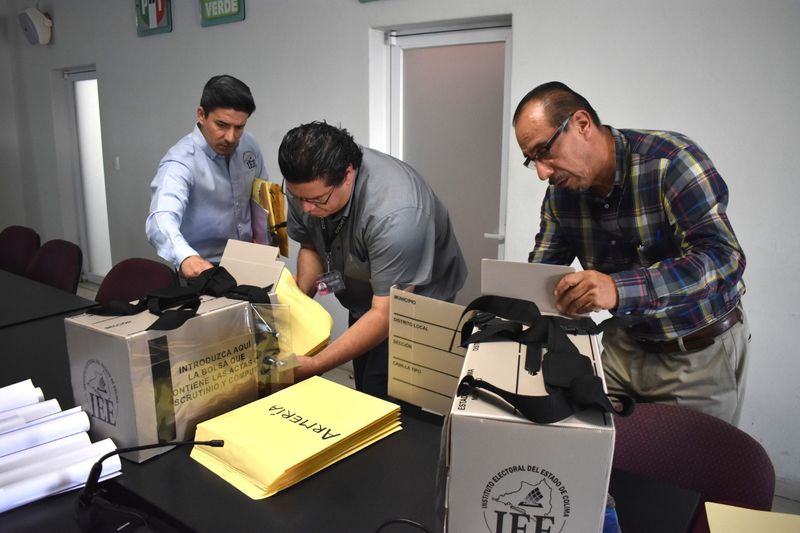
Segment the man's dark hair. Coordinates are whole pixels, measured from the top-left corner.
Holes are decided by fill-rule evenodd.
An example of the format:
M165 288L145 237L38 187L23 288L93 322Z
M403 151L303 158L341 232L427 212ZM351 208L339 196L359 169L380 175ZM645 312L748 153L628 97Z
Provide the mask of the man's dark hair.
M589 114L592 121L596 126L602 126L598 115L586 99L563 83L556 81L552 81L538 86L526 94L519 103L513 116L512 125L515 125L524 107L531 101L541 101L545 114L549 120L551 125L556 126L560 124L571 114L579 110L584 110Z
M206 115L218 108L233 109L250 115L254 112L256 107L249 87L241 81L229 75L219 75L211 78L205 84L201 98L200 105Z
M335 127L324 122L315 121L294 128L287 132L280 145L278 155L279 166L285 180L290 183L306 183L322 178L327 186L338 186L344 179L348 165L352 165L354 169L359 169L364 154L346 129Z

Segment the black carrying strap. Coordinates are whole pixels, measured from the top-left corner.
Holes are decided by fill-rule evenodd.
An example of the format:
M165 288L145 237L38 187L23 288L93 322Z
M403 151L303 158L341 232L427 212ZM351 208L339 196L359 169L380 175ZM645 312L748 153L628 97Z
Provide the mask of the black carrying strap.
M615 409L605 393L601 379L595 375L590 359L580 354L577 348L567 336L567 332L578 334L595 334L605 329L609 324L595 325L589 317L576 320L541 315L535 304L529 301L497 296L481 296L466 307L464 314L474 310L481 310L473 318L465 323L462 329L461 346L481 342L514 341L526 346L525 370L534 375L541 370L547 396L525 396L505 390L472 375L465 376L459 385L458 394L463 395L475 389L484 389L498 396L516 408L523 416L536 423L552 423L562 420L579 410L594 409L626 416L633 412L633 402L628 396L614 396L621 404L621 409ZM475 327L480 329L472 334ZM547 352L542 356L545 347Z
M200 295L223 296L233 299L249 301L253 303L270 303L269 294L272 285L263 288L247 285L237 285L235 278L223 267L217 266L203 272L199 276L188 281L188 286L183 287L179 286L154 290L135 304L118 301L112 301L104 305L99 305L89 309L87 313L105 316L123 316L137 314L146 310L159 317L147 330L174 330L196 315L201 301Z

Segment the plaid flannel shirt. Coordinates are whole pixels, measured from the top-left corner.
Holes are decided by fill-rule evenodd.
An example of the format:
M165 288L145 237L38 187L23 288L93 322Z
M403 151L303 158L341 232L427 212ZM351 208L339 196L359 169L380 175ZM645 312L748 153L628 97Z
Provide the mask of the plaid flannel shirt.
M678 133L609 128L616 144L616 173L612 192L605 198L596 197L591 191L579 193L548 187L541 211L541 223L529 261L556 264L570 264L576 256L585 270L596 270L611 275L618 290L618 307L610 312L623 318L635 337L657 340L674 339L701 328L722 317L736 306L745 290L742 277L745 266L745 257L726 215L728 189L706 154L688 138Z

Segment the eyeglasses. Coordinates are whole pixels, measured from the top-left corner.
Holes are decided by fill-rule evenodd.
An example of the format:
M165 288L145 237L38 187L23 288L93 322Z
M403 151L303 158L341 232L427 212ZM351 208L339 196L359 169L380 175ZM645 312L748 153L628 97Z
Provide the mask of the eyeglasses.
M313 198L309 198L297 196L291 193L286 186L285 178L281 186L283 192L286 197L299 203L304 202L316 206L322 206L328 203L333 193L337 186L332 186L327 195L324 194Z
M536 152L532 157L526 157L523 163L524 166L532 170L536 170L535 162L548 159L551 157L550 151L558 138L565 129L574 113L575 112L569 114L546 143L540 148Z

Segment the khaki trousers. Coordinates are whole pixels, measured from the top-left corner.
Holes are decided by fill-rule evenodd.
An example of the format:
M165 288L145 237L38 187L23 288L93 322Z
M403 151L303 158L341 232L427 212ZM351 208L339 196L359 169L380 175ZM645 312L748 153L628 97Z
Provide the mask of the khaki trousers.
M652 402L673 404L705 412L735 425L738 421L744 392L750 334L746 317L742 310L743 320L715 338L712 345L702 350L670 353L648 353L622 328L611 328L603 334L602 342L603 346L602 361L609 394L620 393L628 395L638 402Z

